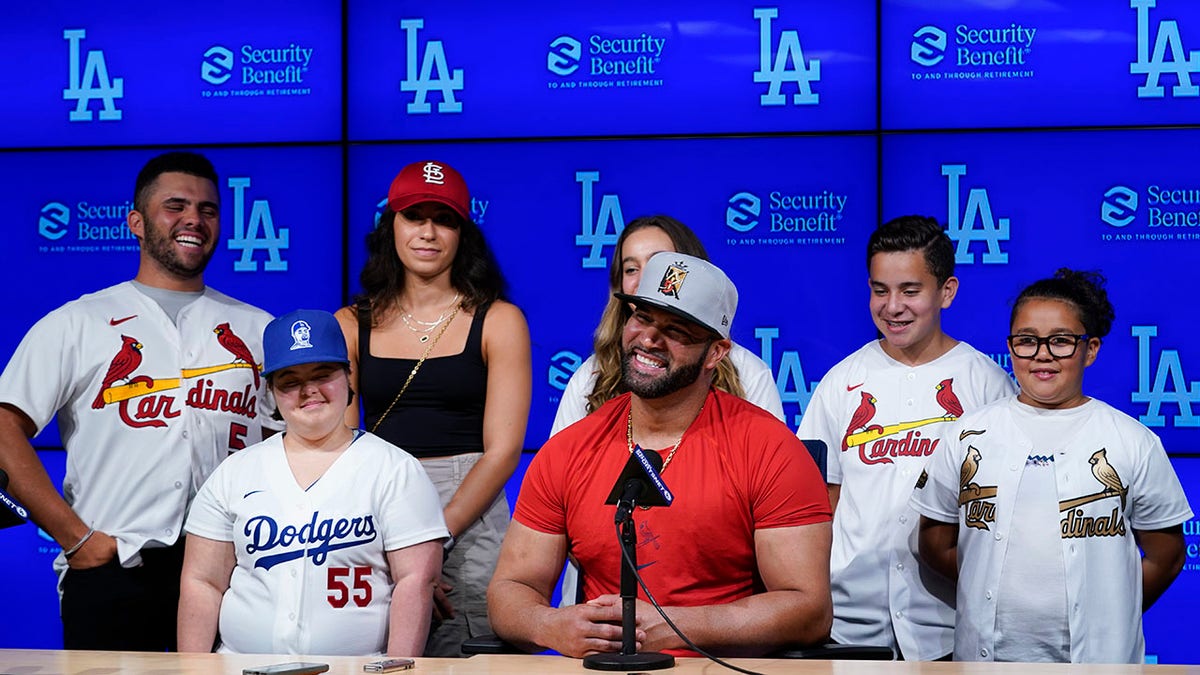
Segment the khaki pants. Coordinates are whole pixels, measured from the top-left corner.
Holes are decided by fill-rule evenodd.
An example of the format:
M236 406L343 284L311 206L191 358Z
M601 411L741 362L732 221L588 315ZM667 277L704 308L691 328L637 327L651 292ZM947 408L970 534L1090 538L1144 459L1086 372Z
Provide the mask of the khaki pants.
M466 639L492 632L487 615L486 590L494 571L501 544L510 519L510 513L505 495L502 491L479 519L458 536L456 545L443 565L442 580L453 587L448 597L455 610L455 617L432 625L424 654L428 657L462 657L461 645ZM482 453L470 453L454 456L420 460L439 494L444 507L448 503L471 468L482 457Z

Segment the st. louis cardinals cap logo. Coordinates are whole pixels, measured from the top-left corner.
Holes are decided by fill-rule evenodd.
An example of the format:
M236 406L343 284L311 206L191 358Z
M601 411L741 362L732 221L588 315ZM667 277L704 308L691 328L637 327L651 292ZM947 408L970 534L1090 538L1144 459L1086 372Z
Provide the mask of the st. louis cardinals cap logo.
M660 294L679 299L679 292L688 274L688 270L679 263L675 263L668 266L661 279L657 290Z

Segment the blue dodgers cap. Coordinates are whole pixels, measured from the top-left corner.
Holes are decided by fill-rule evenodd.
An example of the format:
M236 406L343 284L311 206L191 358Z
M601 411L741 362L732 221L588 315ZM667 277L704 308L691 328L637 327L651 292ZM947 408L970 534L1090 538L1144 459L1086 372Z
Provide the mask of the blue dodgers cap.
M331 313L320 310L302 310L290 312L273 320L265 327L263 338L264 354L263 376L267 376L276 371L293 366L314 363L334 363L349 364L346 342L338 322Z
M635 294L614 293L615 297L636 304L645 304L667 311L715 332L723 338L728 339L738 300L737 289L723 271L708 261L681 253L664 251L654 254L645 264Z

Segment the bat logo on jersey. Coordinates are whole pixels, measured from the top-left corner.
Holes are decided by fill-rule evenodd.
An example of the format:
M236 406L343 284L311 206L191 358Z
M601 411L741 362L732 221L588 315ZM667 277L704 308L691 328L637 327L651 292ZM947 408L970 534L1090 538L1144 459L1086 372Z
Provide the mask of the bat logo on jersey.
M1099 492L1060 502L1060 512L1066 513L1061 522L1061 530L1063 538L1082 538L1092 536L1125 536L1126 530L1122 515L1125 510L1128 487L1124 485L1117 471L1108 461L1106 449L1102 448L1092 454L1088 461L1093 476L1103 487ZM1114 506L1110 514L1098 517L1087 516L1081 506L1108 498L1119 498L1119 506Z
M953 378L947 378L934 387L934 399L946 413L941 416L886 425L869 424L875 415L877 399L865 390L860 393L861 399L842 438L842 452L851 447L858 447L860 459L864 464L893 464L894 458L910 456L919 457L932 455L941 439L922 438L921 432L914 430L928 425L956 420L963 413L963 408L952 388ZM907 431L906 436L894 437Z
M246 545L246 553L252 555L281 548L298 547L261 557L255 563L255 567L268 570L276 565L309 556L317 567L325 563L330 552L369 544L378 537L372 515L357 517L319 520L319 512L313 512L310 521L298 527L290 524L281 527L272 517L264 515L252 517L246 522L244 533L251 540Z
M995 502L990 500L997 495L997 486L981 486L973 480L979 469L983 454L975 447L969 444L960 471L960 490L958 502L965 510L964 522L966 526L985 530L989 530L988 523L995 522ZM960 435L959 440L985 433L978 430L965 430Z
M253 420L257 415L257 391L260 386L259 367L248 347L231 329L229 323L221 323L213 329L219 343L235 357L233 362L180 370L180 377L153 377L146 375L130 376L142 364L144 344L135 338L122 335L122 345L110 363L92 407L99 410L110 404L117 404L121 422L132 428L160 428L168 426L166 421L182 414L176 403L176 396L161 393L182 388L186 380L198 380L188 389L182 404L192 408L233 413ZM242 390L230 390L218 387L208 375L239 368L248 368L253 372L254 385L247 384Z
M688 274L688 270L680 265L679 262L668 266L660 282L657 290L661 294L679 299L679 291L685 279Z

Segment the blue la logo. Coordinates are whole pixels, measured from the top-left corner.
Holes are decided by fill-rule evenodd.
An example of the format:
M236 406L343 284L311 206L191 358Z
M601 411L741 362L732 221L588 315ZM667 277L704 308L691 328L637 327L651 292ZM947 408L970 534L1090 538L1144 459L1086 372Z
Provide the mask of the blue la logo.
M1118 185L1111 188L1104 193L1104 199L1101 204L1101 220L1111 226L1116 227L1123 227L1129 224L1134 220L1138 206L1138 193L1130 188Z
M760 42L759 46L760 68L754 72L754 83L769 83L768 92L760 97L760 106L784 106L787 102L780 89L785 82L795 82L799 91L791 97L793 105L818 105L820 95L812 91L812 84L820 80L820 61L816 59L806 60L796 30L781 30L778 48L772 49L772 19L778 17L778 8L755 8L753 14L760 24Z
M773 361L773 343L779 336L779 329L775 327L757 327L754 332L756 338L760 340L760 357L776 375L776 386L784 404L793 403L798 406L798 412L792 419L792 426L798 425L811 400L812 394L819 382L806 380L798 350L783 350L777 369Z
M1001 250L1000 242L1010 240L1010 224L1008 218L994 218L987 191L983 188L971 188L960 219L960 177L966 174L967 168L965 164L948 164L941 166L941 173L948 178L948 208L947 231L949 238L957 243L955 258L956 264L973 264L976 256L970 250L971 243L977 241L987 242L987 252L982 255L983 264L1003 264L1008 262L1008 253Z
M66 234L70 221L70 209L65 205L58 202L50 202L43 206L40 213L38 228L39 235L52 241L60 239Z
M941 29L932 25L926 25L914 32L910 53L911 60L921 66L930 67L939 63L943 60L947 42L947 34Z
M761 199L750 192L739 192L729 199L726 214L726 224L729 228L742 233L749 231L758 225L758 219L761 213Z
M1130 7L1137 11L1137 61L1130 63L1130 74L1143 74L1147 77L1137 90L1137 98L1164 98L1165 91L1158 79L1165 73L1174 74L1178 81L1172 88L1172 95L1176 97L1200 97L1200 87L1192 82L1191 74L1200 74L1200 51L1185 52L1177 21L1173 20L1162 20L1157 26L1152 53L1150 47L1150 9L1156 6L1158 0L1130 0ZM1169 51L1170 60L1166 60Z
M593 213L593 184L599 181L600 175L598 171L576 171L575 179L580 184L582 192L582 232L574 238L576 245L590 247L589 255L582 260L583 269L607 268L608 262L603 253L603 246L614 246L625 225L618 195L614 194L602 195L598 213Z
M564 391L571 377L583 362L581 356L569 350L562 350L552 355L547 371L549 386L559 391Z
M399 22L406 35L406 77L401 83L401 92L415 92L414 100L406 105L406 112L410 114L429 114L432 108L426 99L431 88L440 91L443 100L438 104L438 113L462 113L462 102L455 100L455 91L463 91L463 71L460 67L451 71L447 63L444 47L441 40L428 40L424 52L420 58L418 75L418 31L423 28L424 19L406 19Z
M567 35L562 35L550 43L550 49L547 56L547 69L552 73L564 77L573 73L578 69L582 54L582 46L579 41Z
M99 119L103 121L118 121L122 119L122 112L115 107L115 99L123 98L123 78L110 78L104 54L102 50L89 50L81 75L80 64L80 42L86 38L86 29L69 29L63 31L63 36L69 43L69 86L63 92L63 100L76 100L76 108L69 113L69 121L74 122L89 122L93 120L93 112L87 108L92 100L98 99L102 101L103 109L99 113Z
M219 45L214 45L204 52L201 64L201 78L208 83L215 85L221 85L231 78L234 61L234 55L229 49Z
M1175 349L1161 349L1151 384L1151 338L1157 337L1158 327L1151 325L1133 325L1131 333L1138 341L1138 390L1131 394L1131 402L1148 404L1146 413L1137 418L1148 427L1165 427L1167 420L1161 409L1164 404L1174 404L1178 409L1178 414L1173 421L1175 428L1191 428L1200 427L1200 418L1193 413L1192 404L1200 404L1200 382L1194 381L1188 382L1184 375L1179 351Z
M258 270L258 262L252 258L256 250L266 250L269 258L264 264L264 271L285 271L289 268L287 262L281 258L281 251L289 249L289 228L275 229L269 203L266 199L253 200L248 225L245 215L245 191L251 184L250 177L230 177L227 184L234 190L234 233L227 245L230 250L239 250L243 253L234 263L234 270L238 272L253 272Z

